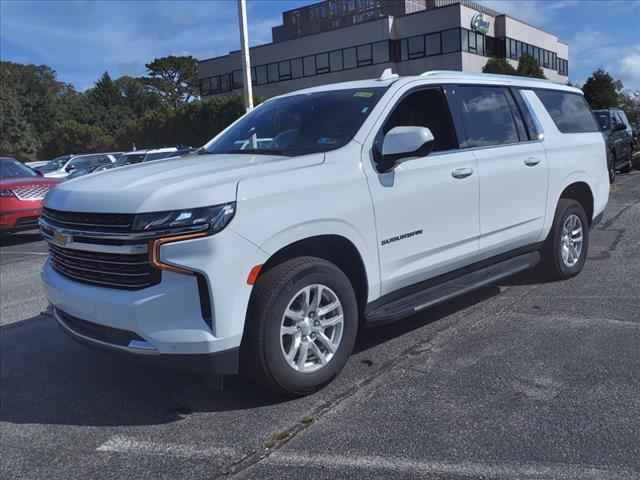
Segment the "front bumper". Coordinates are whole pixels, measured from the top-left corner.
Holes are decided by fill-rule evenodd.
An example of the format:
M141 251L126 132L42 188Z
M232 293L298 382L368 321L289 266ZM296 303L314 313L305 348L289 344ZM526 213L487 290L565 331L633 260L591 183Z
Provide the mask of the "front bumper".
M229 375L238 373L239 357L239 347L217 352L202 354L162 354L150 344L132 332L104 327L100 325L87 322L69 315L53 306L53 315L60 328L73 339L82 344L90 347L125 356L146 363L165 367L202 372L214 375Z

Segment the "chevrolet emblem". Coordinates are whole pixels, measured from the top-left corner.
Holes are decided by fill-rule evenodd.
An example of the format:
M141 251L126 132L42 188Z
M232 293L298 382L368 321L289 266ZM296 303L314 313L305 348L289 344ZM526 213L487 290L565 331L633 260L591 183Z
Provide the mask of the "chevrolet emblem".
M63 233L59 231L54 231L53 235L53 239L55 243L61 246L65 246L72 238L71 236Z

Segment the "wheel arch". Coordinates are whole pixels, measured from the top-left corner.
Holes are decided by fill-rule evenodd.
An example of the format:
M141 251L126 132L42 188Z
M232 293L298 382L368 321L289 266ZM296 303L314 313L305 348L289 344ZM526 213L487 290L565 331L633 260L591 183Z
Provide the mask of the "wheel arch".
M566 199L572 199L578 201L582 206L586 214L590 226L592 222L594 210L594 196L590 186L585 182L581 181L577 181L566 186L560 195L559 199L565 198Z
M353 286L358 302L359 311L363 312L368 299L369 287L367 272L363 258L354 243L344 236L332 234L307 237L293 242L281 248L271 255L261 268L258 278L263 275L274 267L290 259L302 256L309 256L321 258L334 264L343 271Z

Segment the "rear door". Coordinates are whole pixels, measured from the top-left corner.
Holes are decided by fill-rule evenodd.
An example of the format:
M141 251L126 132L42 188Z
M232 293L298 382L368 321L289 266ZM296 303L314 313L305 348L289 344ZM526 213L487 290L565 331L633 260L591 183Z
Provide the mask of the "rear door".
M477 161L480 185L479 198L480 209L479 213L480 221L479 253L481 257L489 257L536 242L544 224L548 183L548 169L545 152L533 129L530 112L521 112L526 106L517 92L500 86L458 85L454 91L455 103L460 112L467 136L467 147L471 149Z

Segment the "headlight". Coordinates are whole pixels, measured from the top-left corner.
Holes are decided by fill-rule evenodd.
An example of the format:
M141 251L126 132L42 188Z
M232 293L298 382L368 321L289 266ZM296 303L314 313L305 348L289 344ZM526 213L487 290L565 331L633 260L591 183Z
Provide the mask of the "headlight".
M0 190L0 196L3 197L11 197L15 196L12 190Z
M235 202L214 206L180 210L148 213L136 215L133 225L133 231L140 231L168 230L194 226L209 226L209 232L213 234L218 232L225 228L235 214Z

